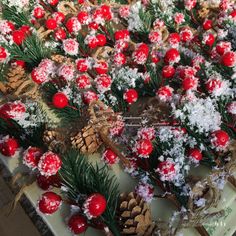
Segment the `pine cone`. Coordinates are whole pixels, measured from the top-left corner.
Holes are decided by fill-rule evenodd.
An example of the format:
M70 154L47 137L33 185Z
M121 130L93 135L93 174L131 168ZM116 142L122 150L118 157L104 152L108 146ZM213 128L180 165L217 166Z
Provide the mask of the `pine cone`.
M71 138L71 142L72 146L73 147L79 150L83 154L91 154L97 151L100 146L102 143L102 142L97 133L91 125L87 125L87 126L83 128L81 132L80 132L75 136Z
M152 221L151 212L150 208L148 205L140 196L133 192L129 193L122 193L120 196L120 205L118 211L119 224L121 229L121 234L124 235L149 236L153 234L152 233L155 227L155 225Z
M57 131L53 130L46 130L45 132L44 130L43 140L46 145L47 145L49 150L56 152L63 152L63 151L65 148L65 144L64 139L62 135L62 134Z

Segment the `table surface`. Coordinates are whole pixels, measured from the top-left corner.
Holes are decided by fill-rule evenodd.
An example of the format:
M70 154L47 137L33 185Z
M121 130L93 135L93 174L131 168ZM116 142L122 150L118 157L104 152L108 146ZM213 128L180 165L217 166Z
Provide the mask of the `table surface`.
M207 225L206 228L211 236L231 236L235 232L236 224L235 226L236 206L236 192L234 188L228 183L225 187L223 194L222 199L219 205L219 209L226 209L228 214L226 218L223 218L223 222L217 223L213 225ZM42 214L38 211L37 212L43 219L55 236L70 236L72 235L66 226L66 223L70 214L70 209L68 205L63 204L59 211L58 211L52 215L48 215ZM163 199L153 200L151 207L152 211L153 219L161 219L168 220L175 209L173 205L172 207L167 200ZM117 167L114 170L117 175L120 186L120 191L132 191L136 183L132 178L122 171ZM39 198L44 191L39 188L35 182L34 184L26 189L25 194L35 208L37 209L37 203ZM4 163L13 175L20 169L27 168L22 166L22 165L19 157L9 158L0 155L0 157ZM199 236L199 233L193 228L189 228L181 231L182 235L191 236ZM100 231L96 230L92 228L89 228L84 235L89 236L100 236L105 235ZM96 159L96 156L91 158Z

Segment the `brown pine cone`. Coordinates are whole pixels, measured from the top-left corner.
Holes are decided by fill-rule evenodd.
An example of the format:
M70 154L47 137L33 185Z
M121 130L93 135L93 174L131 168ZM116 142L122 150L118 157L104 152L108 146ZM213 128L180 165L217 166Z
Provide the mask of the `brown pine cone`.
M77 149L83 154L92 154L98 150L98 149L102 143L102 142L97 133L91 125L88 125L82 129L83 130L73 137L71 137L71 141L72 147L73 147Z
M140 196L133 192L129 193L122 193L120 196L120 202L118 208L118 219L121 230L121 234L124 235L149 236L153 233L155 227L155 223L152 220L150 207L148 205Z
M47 148L51 151L58 152L63 152L65 148L65 142L63 137L61 133L57 131L53 130L45 130L44 132L43 139L44 143L49 147Z

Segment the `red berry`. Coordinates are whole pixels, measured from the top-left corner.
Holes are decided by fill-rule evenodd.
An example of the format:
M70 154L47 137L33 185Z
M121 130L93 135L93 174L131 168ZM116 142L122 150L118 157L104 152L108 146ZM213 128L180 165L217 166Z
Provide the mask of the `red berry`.
M43 153L42 152L40 148L34 147L30 147L24 152L23 157L23 163L27 166L32 169L36 169L38 165L39 160Z
M47 0L48 3L52 6L54 6L58 4L59 0Z
M11 21L7 21L6 23L12 32L13 31L15 30L15 26L14 25Z
M207 91L211 93L214 92L214 91L222 86L222 81L218 79L209 79L206 83L206 87Z
M160 174L162 180L165 181L170 181L174 179L176 175L175 164L174 162L170 161L165 161L161 162L158 166L158 171Z
M49 20L46 20L45 24L47 29L53 30L57 28L57 23L55 19L51 18L47 19Z
M96 22L93 22L89 23L88 27L91 29L97 30L99 27L99 26Z
M87 60L85 59L78 59L76 63L77 63L77 69L78 71L84 73L85 71L86 73L89 68L89 64Z
M24 62L26 61L20 60L14 60L13 62L12 60L12 64L20 67L25 68L26 63Z
M192 159L196 160L197 161L201 161L202 159L202 154L200 150L196 148L193 148L188 151L188 156Z
M123 97L125 101L129 104L131 104L137 101L138 97L138 94L136 90L134 89L129 89L124 93Z
M23 117L26 111L26 109L25 104L24 104L20 101L17 101L13 102L8 102L0 106L0 112L1 116L5 118L6 119L19 119Z
M93 193L95 194L91 194L85 201L83 206L84 210L84 212L89 219L98 217L99 216L103 214L106 209L106 204L107 204L106 200L104 196L98 193Z
M235 19L236 19L236 10L233 10L230 14L231 17Z
M40 211L45 214L52 214L56 212L59 208L61 204L62 200L60 196L53 192L47 192L42 195L40 201L39 199L38 206Z
M83 100L85 104L89 104L93 101L94 101L98 100L98 96L95 92L91 91L86 91L83 95Z
M107 149L106 149L102 156L102 158L106 163L111 165L114 164L118 162L118 156L109 148Z
M0 152L5 156L9 157L14 156L16 152L19 147L18 141L14 138L7 138L5 141L4 139L2 143L0 143Z
M61 40L65 39L67 35L66 34L65 30L63 28L59 28L55 30L54 34L54 38L57 40Z
M164 87L160 87L156 93L158 98L162 101L166 102L168 101L172 98L173 90L171 87L167 86L162 86Z
M114 62L116 66L121 66L125 64L126 62L126 56L122 53L118 53L114 55Z
M12 33L12 37L15 44L16 43L17 45L21 45L25 39L25 32L21 30L17 30Z
M174 76L175 74L175 68L174 67L170 65L167 65L163 67L162 72L162 76L165 78L170 78Z
M217 42L216 49L217 53L221 55L222 55L228 51L232 50L231 49L231 43L226 41L222 41L218 43Z
M79 214L76 214L72 216L69 220L68 225L70 230L71 230L73 234L79 234L84 233L87 229L88 226L87 219L83 216Z
M129 31L125 29L124 30L120 30L115 32L114 37L115 35L115 40L125 40L129 39Z
M217 147L222 148L226 147L229 142L229 137L228 133L222 130L216 130L218 131L214 131L211 135L212 138L211 141L213 145L213 146Z
M99 74L106 74L108 71L108 64L104 61L100 61L96 63L94 67L95 71Z
M110 76L104 74L99 76L96 79L97 87L98 91L103 92L104 92L110 89L110 88L112 81Z
M223 55L221 59L221 63L225 66L230 67L234 67L236 64L236 53L232 51L228 51L230 52L227 52Z
M86 24L88 22L89 16L88 12L86 11L80 11L77 16L78 21L82 24Z
M171 33L168 38L168 42L172 45L178 44L180 41L180 37L178 33Z
M96 48L97 47L99 42L96 36L92 36L88 38L88 46L92 49Z
M98 42L98 46L104 46L106 43L106 39L105 35L101 34L98 34L96 37Z
M81 25L77 18L75 17L71 17L71 18L67 20L66 25L66 27L69 33L76 33L81 29Z
M214 35L210 33L211 34L206 35L206 38L205 36L203 40L206 42L204 43L210 47L214 44L215 40L215 39Z
M164 59L166 63L175 63L179 61L180 59L180 55L178 50L174 48L172 48L168 50L165 55Z
M37 177L37 183L39 187L43 190L48 190L53 187L59 187L57 188L61 187L61 182L59 177L57 176L59 175L45 176L39 174Z
M182 84L183 89L187 91L188 90L196 89L198 84L198 80L196 78L192 77L187 77L183 79Z
M44 9L41 7L36 7L33 12L33 16L37 19L40 19L44 17L45 13Z
M77 0L78 4L83 4L85 0Z
M7 52L5 48L0 46L0 62L4 62L6 60L7 56Z
M61 109L66 107L67 105L68 107L68 100L67 96L63 93L62 92L58 92L55 94L54 95L52 100L54 107Z
M38 84L40 84L44 83L47 79L47 74L42 72L37 68L34 68L31 73L31 77L34 82Z
M81 89L85 89L90 87L91 85L90 78L86 75L80 75L76 80L76 82L77 86Z
M56 175L60 168L61 168L62 162L59 156L50 151L47 152L43 154L43 157L42 155L38 164L38 169L41 174L42 175L47 176Z
M213 23L212 20L206 19L203 23L203 28L204 30L208 30L212 28Z
M101 5L100 9L102 13L105 20L111 20L112 18L112 14L110 6L105 5Z
M53 16L53 20L54 18L57 23L58 24L62 23L65 19L65 15L61 12L54 12L52 16Z
M152 142L148 139L140 139L142 140L138 140L136 144L136 148L138 155L143 156L143 157L148 156L152 153L153 149L153 147Z

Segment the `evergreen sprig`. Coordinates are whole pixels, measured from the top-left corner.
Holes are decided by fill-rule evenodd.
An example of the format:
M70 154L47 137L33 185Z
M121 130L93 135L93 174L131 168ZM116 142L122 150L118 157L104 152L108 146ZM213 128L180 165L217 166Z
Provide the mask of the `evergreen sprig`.
M66 194L69 199L75 202L79 205L83 204L85 197L93 193L99 193L103 195L107 200L107 204L106 211L102 214L101 218L107 226L108 226L115 236L120 235L118 230L116 226L115 217L117 202L119 196L118 185L115 176L111 176L107 167L107 166L100 167L97 165L93 166L85 157L75 150L69 150L62 158L62 167L59 172L63 185L67 189Z
M33 35L28 36L25 40L21 46L15 44L8 46L10 45L5 45L5 46L10 54L11 55L11 59L18 60L22 60L26 62L28 67L33 68L37 66L41 61L42 59L47 58L51 55L52 51L49 48L45 47L45 44L39 38L36 34L31 34Z

